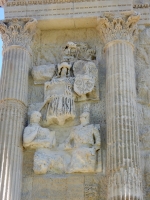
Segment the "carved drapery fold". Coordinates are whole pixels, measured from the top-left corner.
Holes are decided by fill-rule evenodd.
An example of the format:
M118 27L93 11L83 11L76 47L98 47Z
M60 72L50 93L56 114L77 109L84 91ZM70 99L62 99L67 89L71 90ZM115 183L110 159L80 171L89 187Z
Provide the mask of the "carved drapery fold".
M100 35L103 40L105 44L106 66L106 112L107 134L107 174L109 182L108 187L108 200L122 199L126 200L130 200L134 199L138 200L142 200L142 190L140 166L140 160L138 127L136 103L135 71L134 66L133 43L137 36L137 27L136 23L139 21L140 16L134 13L125 12L127 13L121 13L119 17L112 14L107 15L103 18L98 19L98 28Z
M0 184L0 199L5 200L20 200L22 176L22 134L24 127L27 108L28 84L28 73L30 65L30 46L35 29L36 25L36 20L32 19L12 19L14 20L1 21L0 26L0 30L4 44L2 72L1 76L0 89L0 136L1 142L0 147L0 175L1 179Z

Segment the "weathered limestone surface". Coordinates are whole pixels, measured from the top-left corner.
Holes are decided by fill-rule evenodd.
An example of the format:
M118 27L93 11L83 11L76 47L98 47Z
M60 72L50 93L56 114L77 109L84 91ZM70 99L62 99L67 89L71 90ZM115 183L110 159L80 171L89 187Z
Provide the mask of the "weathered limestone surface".
M2 37L4 43L3 50L3 61L2 74L0 86L0 136L1 140L0 147L0 171L1 175L0 188L0 199L7 200L13 199L20 200L21 189L22 175L22 132L24 127L27 109L28 89L28 72L30 64L30 55L29 46L33 36L36 24L36 20L30 19L24 19L22 20L12 20L4 21L0 23L0 29Z
M110 14L103 18L100 18L99 21L98 30L100 31L100 35L103 39L105 46L104 48L106 56L106 112L107 134L107 174L109 179L108 192L108 199L143 199L142 190L142 184L140 166L140 152L139 143L136 98L135 73L134 65L133 50L133 44L135 37L137 37L136 23L137 23L140 17L136 14L132 12L130 16L129 13L123 13L122 16L114 16Z
M106 188L107 184L103 173L105 166L102 166L102 159L105 164L104 158L105 153L105 101L105 91L104 86L101 92L101 96L102 100L88 100L90 107L90 122L87 126L88 133L81 135L81 145L79 141L79 146L83 146L83 150L87 146L92 147L89 151L93 149L93 155L95 152L93 142L95 143L93 137L94 133L94 129L99 129L96 125L100 123L100 133L103 147L96 153L96 167L93 172L89 173L90 172L69 173L69 174L65 172L64 168L60 168L63 164L63 155L62 150L57 150L60 144L64 143L70 135L72 129L78 127L80 130L80 116L84 109L86 100L82 101L75 101L75 106L76 116L74 120L68 121L62 126L56 124L52 124L47 127L50 131L55 131L56 139L56 148L53 152L52 149L39 149L34 152L28 149L25 149L23 163L23 194L22 199L25 199L29 197L29 199L40 198L42 194L45 199L47 198L55 199L91 199L91 196L96 199L100 198L105 199L106 195ZM100 72L96 69L100 75L99 78L99 83L96 76L96 85L99 91L99 85L105 86L104 80L105 72L105 66L102 65L101 46L96 44L100 42L97 36L97 31L94 29L80 29L76 30L66 30L42 31L36 36L33 49L35 53L34 56L34 66L44 65L48 65L48 63L53 63L56 65L62 61L61 51L65 48L69 40L77 43L77 45L83 43L84 45L87 44L98 53L96 63L94 60L94 66L99 67L101 66ZM29 117L33 110L37 110L41 107L44 100L44 85L40 85L34 84L32 77L29 78L29 100L30 104ZM46 197L41 191L45 191L43 187L36 195L36 187L40 188L40 182L36 178L34 182L32 182L34 178L40 176L42 181L45 182L45 176L52 180L51 185L45 186L48 188ZM56 190L62 190L58 182L56 185L57 189L53 188L53 180L56 179L61 180L63 176L64 184L67 184L63 190L63 195L58 195ZM89 67L88 66L84 68L84 64L89 62L85 61L80 64L73 73L83 75ZM91 160L90 156L94 158L93 162L95 165L95 155L93 156L86 152L80 152L88 157L76 154L80 160L80 157L87 162ZM34 167L44 170L46 169L40 168L45 164L48 171L43 173L46 175L38 175L39 171L35 175ZM33 187L30 191L27 185L27 181L29 177L33 185ZM95 177L97 172L102 177L96 181L98 182L93 182L93 176ZM72 156L65 158L65 163L69 166L71 159ZM88 134L93 145L89 144L87 139ZM82 173L86 180L86 183L83 176L81 183L79 177ZM76 152L72 145L70 150ZM82 140L87 142L86 144L82 144ZM38 49L35 48L38 43ZM73 139L76 141L77 136ZM76 131L79 135L80 131ZM96 143L100 143L98 139ZM93 130L93 135L90 134ZM68 154L71 153L68 149ZM51 189L54 190L52 193ZM83 68L83 70L79 69Z
M134 200L150 200L150 83L150 8L150 0L86 0L64 0L31 0L0 0L0 6L4 7L6 20L0 23L0 29L4 43L3 52L3 67L0 86L0 199L5 200L97 200ZM141 16L135 14L133 10L138 12ZM32 37L35 32L35 36L32 44ZM36 19L38 28L35 29Z

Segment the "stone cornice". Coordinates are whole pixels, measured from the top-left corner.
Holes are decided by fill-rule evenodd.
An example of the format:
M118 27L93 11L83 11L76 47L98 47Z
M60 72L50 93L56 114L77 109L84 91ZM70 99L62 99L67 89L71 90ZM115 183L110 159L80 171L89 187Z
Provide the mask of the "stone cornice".
M104 43L105 44L109 43L115 40L123 40L128 42L132 44L137 37L138 32L137 29L137 22L139 21L140 17L141 16L132 11L130 12L123 12L118 14L112 13L105 13L103 17L98 18L98 24L97 29L99 32L102 39Z
M7 6L16 6L31 5L50 4L66 3L68 3L73 2L71 3L78 2L88 2L88 0L26 0L14 1L0 0L0 5L2 6L6 4L7 1ZM142 4L138 3L140 4L135 4L134 3L133 8L145 8L149 7L149 4L147 3L140 3Z
M33 35L35 34L36 28L37 20L32 18L24 18L20 19L9 19L2 21L0 21L0 32L2 36L3 44L3 50L5 51L9 48L13 46L19 46L24 49L29 51L30 50L30 46L32 39Z
M82 2L87 2L90 0L25 0L27 1L21 0L23 1L17 1L7 2L7 6L16 6L31 5L38 5L43 4L41 5L50 4L54 4L63 3L67 3Z

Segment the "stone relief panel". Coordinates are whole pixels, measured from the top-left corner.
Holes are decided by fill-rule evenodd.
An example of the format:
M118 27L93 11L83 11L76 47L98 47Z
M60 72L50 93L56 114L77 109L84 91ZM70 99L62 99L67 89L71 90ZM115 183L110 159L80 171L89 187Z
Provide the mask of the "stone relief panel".
M58 76L54 77L51 82L45 82L44 87L44 102L41 108L40 109L41 112L43 117L43 121L44 125L47 125L55 123L60 125L64 125L66 120L75 118L75 106L73 92L73 78L69 76L70 72L71 65L66 62L64 62L59 65L58 66Z
M35 38L35 45L33 46L34 54L34 65L36 66L51 63L56 64L61 62L62 61L62 53L66 47L67 42L70 41L75 41L72 43L78 43L77 47L81 46L83 41L84 41L83 46L84 46L86 42L86 46L90 46L86 49L88 47L82 47L83 50L84 48L86 53L86 50L91 51L91 50L87 50L92 48L92 51L90 55L93 55L93 51L95 57L95 53L97 42L96 44L97 37L97 33L95 29L94 28L90 28L86 29L83 29L65 30L58 30L44 31L38 32L36 37ZM79 56L77 57L81 59ZM93 57L92 60L94 60ZM83 60L83 55L82 58Z
M91 27L87 29L64 30L60 30L42 31L38 30L36 35L34 41L32 49L34 53L33 56L33 65L31 66L50 65L52 62L56 66L63 61L64 50L67 49L68 41L76 41L72 43L74 43L78 50L77 59L86 59L86 63L91 59L96 65L99 70L96 79L99 73L99 81L96 80L94 88L90 96L89 93L83 96L92 101L92 95L96 101L99 99L99 83L101 90L101 97L105 96L105 89L104 91L105 83L105 64L103 64L101 52L102 52L102 45L99 40L97 36L97 31ZM40 110L40 106L35 106L35 102L39 104L44 101L44 89L42 89L43 85L34 85L34 83L30 77L29 92L29 108L31 107L30 111L33 111L32 107L38 107ZM78 94L75 99L75 103L83 99ZM84 55L87 55L86 51L90 52L90 58ZM100 106L104 106L105 102L106 101L102 101ZM72 68L70 74L72 78ZM70 52L72 47L69 45ZM101 113L97 113L97 115L101 115ZM81 53L81 48L82 50L82 56ZM95 60L96 57L96 62Z
M70 163L68 167L68 173L83 172L94 172L96 169L96 155L98 151L100 148L101 141L100 140L100 135L99 131L97 127L93 125L89 125L89 112L83 112L80 116L81 125L77 126L75 126L69 136L64 143L60 145L60 149L62 147L66 150L72 150L71 159Z
M82 172L80 173L89 172L97 172L95 171L101 172L102 169L101 164L101 160L97 159L99 150L100 152L101 142L100 135L98 126L91 124L90 126L89 121L90 116L89 109L89 105L86 105L84 111L80 117L81 125L75 126L72 130L68 138L61 144L56 147L56 139L54 131L50 131L46 128L42 128L39 124L41 116L39 112L35 111L31 114L30 123L24 130L23 139L23 143L25 148L36 149L34 156L34 165L33 169L36 174L44 174L48 172L51 173L69 173Z
M102 49L102 45L97 37L97 32L93 29L75 29L77 30L42 31L37 33L33 46L33 62L29 77L29 104L28 115L29 119L34 111L38 111L41 116L38 125L43 134L53 135L55 139L55 144L52 148L52 142L47 136L46 138L51 145L45 146L40 145L32 146L37 139L43 140L39 132L29 145L24 144L23 175L23 193L22 200L28 199L28 200L41 198L50 199L66 199L70 200L83 199L89 199L93 196L94 199L100 198L105 199L106 195L105 192L106 184L104 184L104 177L99 178L96 182L94 177L102 176L102 173L105 173L105 144L106 140L105 119L105 64L103 60ZM56 119L49 120L48 118L57 114L57 118L65 111L59 108L65 108L63 101L59 101L57 97L66 95L68 97L68 91L73 99L74 111L74 118L70 119L66 118L63 125ZM79 120L83 113L90 115L90 120L85 127ZM84 83L78 95L75 89L76 80L82 81L84 76ZM74 159L78 160L82 159L83 163L79 163L78 172L75 173ZM50 66L55 66L55 70L52 76L47 74L47 70L50 70ZM70 149L65 148L66 143L72 135L72 131L74 136L70 143ZM32 187L28 192L27 179L31 178ZM90 109L86 112L85 105L90 104ZM76 152L74 144L75 140L78 147ZM78 134L82 141L76 141ZM63 192L61 196L57 194L58 190ZM87 90L87 86L92 85L90 91ZM59 87L64 88L60 94ZM83 128L80 136L79 128ZM52 67L52 71L48 71L52 74L54 68ZM40 186L44 181L44 187ZM44 121L47 117L48 122ZM30 121L28 127L31 127ZM74 169L71 173L71 167Z
M31 73L35 84L44 84L44 101L42 107L38 109L42 113L43 123L44 126L48 126L52 124L64 125L67 120L72 120L76 117L75 110L75 101L95 100L99 100L98 74L98 70L95 63L96 55L96 51L89 47L89 45L85 43L75 43L69 41L63 49L62 47L61 58L60 63L57 63L56 68L54 64L35 66L32 69Z

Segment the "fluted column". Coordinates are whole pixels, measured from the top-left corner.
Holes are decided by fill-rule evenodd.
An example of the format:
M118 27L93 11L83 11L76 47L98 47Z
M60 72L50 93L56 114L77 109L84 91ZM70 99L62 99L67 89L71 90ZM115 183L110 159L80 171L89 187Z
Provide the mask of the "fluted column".
M12 20L7 20L0 23L0 31L2 35L3 43L3 61L1 78L0 83L0 200L20 200L21 198L22 167L22 132L23 132L26 115L27 107L28 85L28 74L30 63L31 52L30 48L30 44L35 31L36 24L36 20L32 19L16 19Z
M139 19L139 15L132 13L121 13L120 16L115 16L111 14L102 18L98 18L98 28L100 35L103 40L105 44L104 50L106 57L106 112L107 134L107 174L109 182L108 185L108 200L142 200L142 190L140 166L139 138L138 129L137 113L136 102L136 96L135 75L133 51L134 47L133 42L137 34L136 25Z

